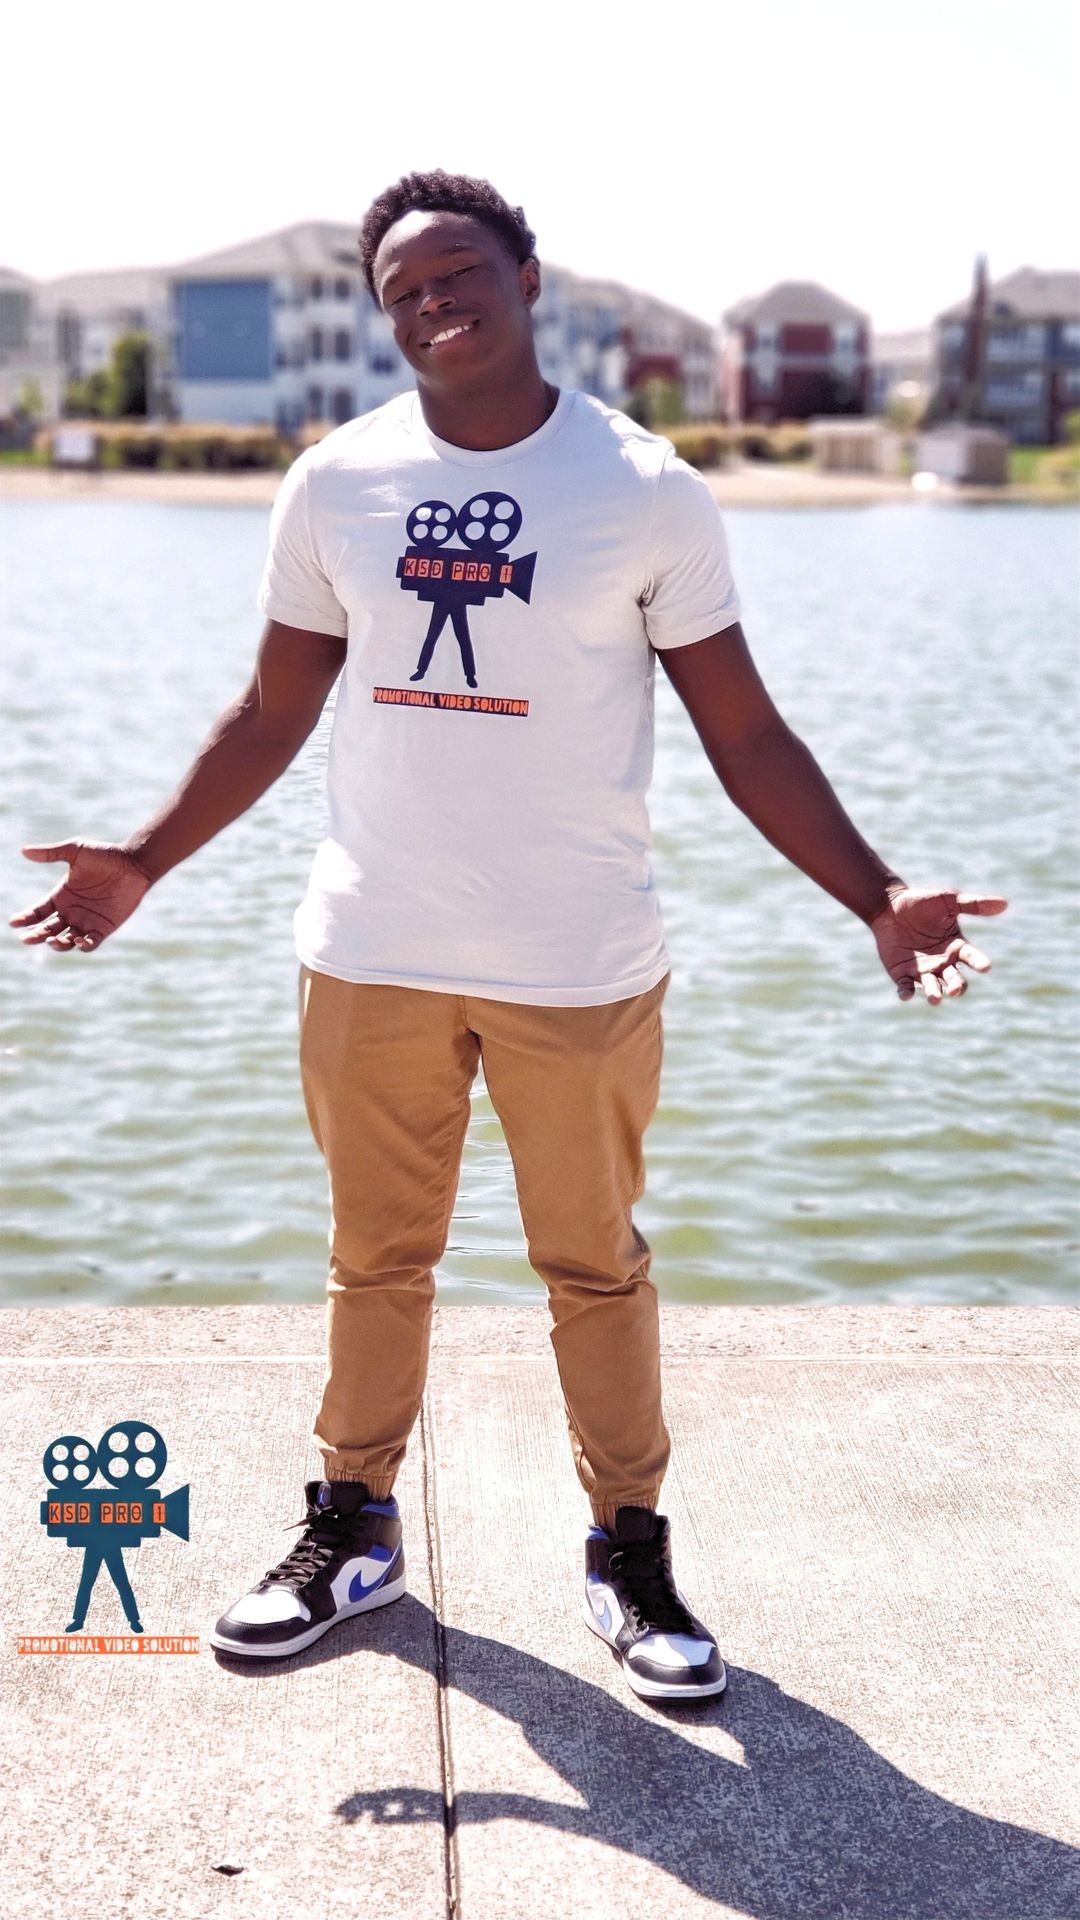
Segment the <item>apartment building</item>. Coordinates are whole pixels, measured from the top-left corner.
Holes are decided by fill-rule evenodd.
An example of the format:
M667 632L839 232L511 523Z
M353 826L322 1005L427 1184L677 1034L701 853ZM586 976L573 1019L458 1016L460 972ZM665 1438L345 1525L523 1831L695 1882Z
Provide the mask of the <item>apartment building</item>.
M46 417L55 417L61 403L64 371L54 349L50 329L37 307L37 285L31 278L7 267L0 267L0 419L13 424L16 412L28 388L37 390Z
M725 415L733 421L771 423L833 413L859 415L869 411L871 394L870 320L866 314L815 282L782 281L763 294L741 300L723 314L721 338L721 392Z
M398 351L389 322L372 300L360 273L356 224L309 220L167 267L70 275L40 284L12 274L11 315L20 299L58 366L48 412L55 418L63 384L108 366L117 337L134 328L150 336L151 415L241 424L268 423L290 433L310 422L343 423L414 385L414 375ZM577 387L619 408L650 378L661 377L678 388L687 418L712 418L716 402L715 332L707 324L649 295L543 262L541 295L533 310L539 363L546 377L559 386Z
M171 271L173 390L181 418L273 422L288 432L313 419L342 423L414 385L414 375L396 347L389 322L372 300L360 275L355 226L309 221L179 266ZM595 394L611 406L622 406L642 381L658 370L680 387L689 417L708 417L715 399L715 344L712 328L679 310L614 283L594 281L544 262L540 297L534 309L538 359L546 379Z
M619 399L610 403L623 406L628 398L651 379L662 379L678 389L687 420L715 418L717 402L717 339L714 327L665 302L615 282L582 279L556 269L571 285L572 329L589 329L589 316L595 316L595 330L607 340L612 356L610 372L618 382Z
M935 414L940 420L964 414L1005 431L1014 444L1053 445L1065 440L1065 415L1080 407L1080 271L1043 271L1027 265L991 284L977 268L973 294L940 313L935 320Z
M167 268L136 268L74 273L36 283L35 295L37 310L48 333L52 351L63 366L64 382L107 370L117 338L132 331L144 332L150 337L149 380L149 409L152 414L163 410L167 404L169 357Z

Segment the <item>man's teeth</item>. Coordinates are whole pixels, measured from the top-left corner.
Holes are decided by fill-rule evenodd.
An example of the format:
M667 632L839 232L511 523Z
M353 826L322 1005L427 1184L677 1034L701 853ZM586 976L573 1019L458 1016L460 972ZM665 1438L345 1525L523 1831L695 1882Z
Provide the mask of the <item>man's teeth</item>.
M449 330L445 330L439 334L433 337L431 341L427 343L429 347L439 344L444 341L451 339L459 334L469 330L471 323L467 325L461 325Z

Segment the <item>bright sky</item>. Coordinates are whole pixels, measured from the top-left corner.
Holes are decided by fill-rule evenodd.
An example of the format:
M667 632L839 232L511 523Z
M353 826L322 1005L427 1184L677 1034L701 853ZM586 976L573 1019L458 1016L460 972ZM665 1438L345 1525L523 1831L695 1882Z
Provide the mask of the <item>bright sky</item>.
M1075 98L1080 12L1069 0L817 0L667 1L647 6L554 0L528 8L509 0L326 0L312 10L274 0L190 0L167 9L115 0L84 10L71 0L59 9L20 7L7 19L0 159L6 202L0 221L0 262L43 279L66 271L174 263L307 217L358 223L371 197L406 171L435 167L487 176L537 231L539 259L644 288L714 323L723 307L782 278L814 278L868 311L877 330L921 326L969 289L975 251L986 250L993 278L1028 263L1048 270L1076 265Z

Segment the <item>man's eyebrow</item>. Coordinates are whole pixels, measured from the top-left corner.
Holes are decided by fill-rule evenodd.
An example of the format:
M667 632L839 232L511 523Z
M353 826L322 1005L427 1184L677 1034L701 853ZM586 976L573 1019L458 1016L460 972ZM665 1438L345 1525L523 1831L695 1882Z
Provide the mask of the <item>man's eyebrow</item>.
M437 257L468 251L478 250L478 243L459 241L450 243L439 249ZM394 267L382 283L384 292L406 270L400 267Z

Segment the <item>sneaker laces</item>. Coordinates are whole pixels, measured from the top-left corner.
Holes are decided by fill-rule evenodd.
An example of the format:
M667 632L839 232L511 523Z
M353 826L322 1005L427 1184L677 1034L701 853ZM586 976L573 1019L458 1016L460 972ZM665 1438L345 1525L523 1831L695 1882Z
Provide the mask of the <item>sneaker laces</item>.
M608 1561L609 1571L619 1575L626 1588L629 1607L640 1632L658 1631L682 1633L698 1637L701 1632L689 1610L678 1596L668 1567L655 1545L648 1542L623 1542L611 1552Z
M277 1566L264 1574L262 1580L294 1587L302 1586L323 1569L342 1541L344 1521L332 1508L318 1510L309 1508L302 1519L286 1528L305 1527L305 1534Z

